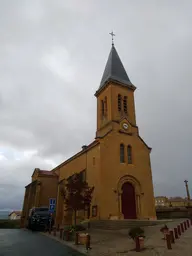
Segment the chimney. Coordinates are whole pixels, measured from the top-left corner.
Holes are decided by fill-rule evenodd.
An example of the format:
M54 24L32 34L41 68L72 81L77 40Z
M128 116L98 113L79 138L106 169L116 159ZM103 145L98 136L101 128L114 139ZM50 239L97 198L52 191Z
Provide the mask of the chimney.
M83 145L82 148L82 150L85 150L87 147L87 145Z

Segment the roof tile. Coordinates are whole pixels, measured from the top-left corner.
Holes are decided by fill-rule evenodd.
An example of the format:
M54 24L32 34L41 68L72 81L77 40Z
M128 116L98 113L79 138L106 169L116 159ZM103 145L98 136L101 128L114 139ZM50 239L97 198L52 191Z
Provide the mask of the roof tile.
M119 82L124 84L125 85L129 86L133 86L128 76L124 67L116 50L114 46L113 44L107 61L103 75L101 81L100 85L99 90L110 80L118 81Z

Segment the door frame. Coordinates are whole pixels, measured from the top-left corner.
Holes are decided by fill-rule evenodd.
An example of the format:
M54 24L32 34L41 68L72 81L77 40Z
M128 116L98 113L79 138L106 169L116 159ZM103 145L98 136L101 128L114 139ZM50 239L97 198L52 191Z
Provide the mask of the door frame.
M134 212L134 216L136 217L132 218L125 218L125 215L124 218L125 219L137 219L138 214L137 207L137 201L136 201L137 199L135 190L135 186L130 182L127 181L123 183L122 187L121 202L122 209L120 210L122 210L122 214L124 215L123 212L123 207L124 205L126 209L126 206L123 204L126 204L125 200L124 202L125 198L123 200L123 193L124 195L123 187L126 183L127 186L130 186L133 193L134 203L134 209L132 209ZM125 194L126 196L126 191ZM127 208L126 210L128 210ZM129 206L128 207L129 209Z
M140 219L142 215L142 207L141 209L142 201L141 203L142 198L141 195L143 195L140 182L134 177L130 175L126 175L120 178L117 186L118 194L120 195L119 198L119 217L124 219L124 217L122 211L122 202L121 197L123 190L122 192L122 187L124 183L128 182L132 184L135 189L135 193L136 211L136 219Z

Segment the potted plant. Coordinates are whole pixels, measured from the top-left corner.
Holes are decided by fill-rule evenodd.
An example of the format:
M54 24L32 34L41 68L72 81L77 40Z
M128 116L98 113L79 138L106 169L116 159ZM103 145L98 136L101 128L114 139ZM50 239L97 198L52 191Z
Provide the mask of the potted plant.
M80 233L79 236L79 244L85 245L87 241L87 237L88 233Z
M66 226L64 227L63 236L63 240L69 241L73 241L75 238L75 233L77 232L81 232L86 230L86 229L83 225L79 224L77 225L72 225Z
M163 240L164 239L166 239L166 235L169 234L169 229L167 225L165 224L160 230L160 232L162 232L164 236Z
M129 237L135 241L136 247L136 251L137 249L137 243L139 243L139 250L145 249L144 248L144 240L145 236L144 235L144 231L143 229L139 227L135 227L135 228L130 229L129 233Z

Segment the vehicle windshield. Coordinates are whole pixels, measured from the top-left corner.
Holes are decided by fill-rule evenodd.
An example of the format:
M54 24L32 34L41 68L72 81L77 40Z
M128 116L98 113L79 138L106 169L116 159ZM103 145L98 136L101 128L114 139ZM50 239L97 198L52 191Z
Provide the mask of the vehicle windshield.
M48 216L49 214L49 209L47 208L35 208L34 214L43 215L44 215Z
M39 207L41 208L35 208L35 212L48 212L50 210L47 208L43 208Z

